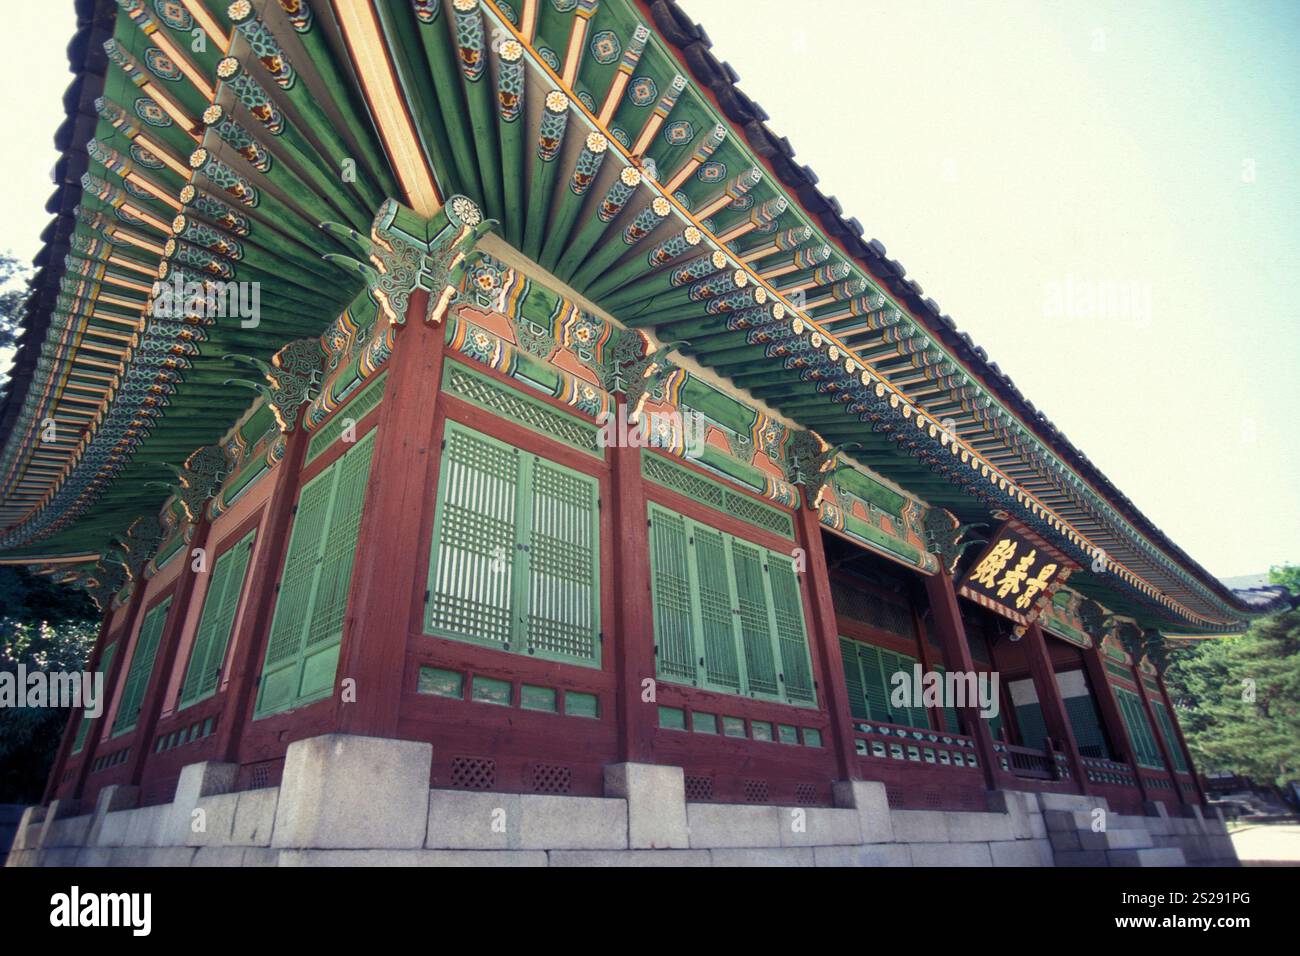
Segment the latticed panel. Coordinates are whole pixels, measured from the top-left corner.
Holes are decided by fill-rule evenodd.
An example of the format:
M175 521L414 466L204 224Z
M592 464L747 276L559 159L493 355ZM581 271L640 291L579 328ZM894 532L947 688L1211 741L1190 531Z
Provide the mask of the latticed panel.
M531 485L526 560L528 571L527 580L526 643L530 652L586 662L599 662L599 511L597 480L535 457L531 461Z
M743 784L742 791L746 802L753 803L770 803L770 787L767 781L753 780L745 780Z
M73 754L79 753L83 748L88 735L89 728L95 722L95 718L87 718L83 711L72 750ZM101 659L96 672L104 675L105 682L107 681L116 649L116 641L106 647L101 655Z
M198 627L195 634L179 700L179 706L183 708L192 704L197 699L202 685L208 658L220 615L220 610L232 567L231 556L238 550L238 545L221 556L213 568Z
M384 373L365 386L353 397L349 399L344 409L337 412L311 439L308 445L305 463L308 464L321 454L343 435L346 425L350 423L354 425L380 404L383 396L387 373Z
M1152 701L1152 706L1156 716L1164 741L1178 772L1187 773L1189 768L1186 758L1178 740L1171 716L1163 701Z
M148 613L143 621L129 668L113 729L114 734L124 733L134 728L138 719L171 602L169 598Z
M496 761L489 758L463 757L454 757L451 762L450 785L454 788L473 790L490 790L496 787Z
M857 651L863 676L865 695L870 718L877 721L892 722L893 718L889 705L889 696L882 672L881 651L873 645L857 643Z
M685 468L673 464L660 455L643 454L642 461L643 475L702 504L718 509L725 508L724 489L719 485Z
M650 510L650 539L653 612L658 674L664 679L696 683L697 670L692 623L692 592L687 545L686 520L680 516L652 506Z
M839 642L849 704L852 717L860 719L871 719L871 714L867 703L866 686L863 678L857 643L841 636Z
M952 733L961 733L961 726L957 710L945 689L943 712L945 729ZM941 680L945 679L945 668L935 665L934 670ZM947 686L945 680L944 687Z
M684 779L685 789L685 797L688 802L704 802L713 800L713 778L706 776L685 775Z
M751 497L728 490L725 495L726 510L735 517L777 534L789 537L793 535L793 521L787 513L765 505Z
M775 696L779 693L764 580L763 555L760 549L732 538L731 547L738 613L744 650L748 688L751 694Z
M1109 758L1110 754L1097 710L1091 697L1084 695L1065 697L1063 703L1080 753L1086 756L1098 758Z
M221 604L218 609L218 622L209 648L201 685L198 692L200 698L213 693L218 685L222 666L234 624L235 614L244 590L246 574L251 556L255 532L251 532L224 557L229 557L232 563L226 582Z
M810 703L815 700L801 596L797 577L790 560L780 555L769 554L767 565L786 698L792 701Z
M338 473L320 565L320 570L305 647L308 651L340 641L369 472L373 452L375 431L371 431L332 466Z
M775 533L788 537L793 536L793 520L786 512L728 488L717 481L708 478L661 455L648 453L642 455L642 472L643 476L698 502Z
M739 693L742 688L736 633L736 616L733 612L734 601L725 540L726 535L693 523L690 532L694 548L698 587L698 595L706 682L713 687Z
M516 448L482 437L448 421L441 469L438 507L431 564L426 631L440 635L491 643L509 649L513 630L511 604L517 546L515 531L521 456Z
M603 457L603 449L599 446L597 426L533 400L490 378L476 374L458 363L447 361L443 382L444 390L481 407L580 449Z
M297 677L306 630L310 623L310 615L323 545L328 529L329 516L336 475L336 463L304 486L299 498L272 622L260 685L256 712L259 717L289 707L297 694Z
M218 685L221 668L242 591L255 532L249 532L244 538L218 558L205 599L180 697L180 706L185 707L213 693Z
M910 640L916 636L913 619L908 608L883 599L871 593L854 588L842 580L832 578L831 585L833 603L838 614Z
M570 767L562 765L542 764L532 765L532 791L540 793L565 794L570 792L572 780L572 771Z
M1041 708L1037 702L1019 705L1015 708L1017 721L1019 725L1023 745L1035 748L1043 748L1045 739L1048 735L1044 716Z

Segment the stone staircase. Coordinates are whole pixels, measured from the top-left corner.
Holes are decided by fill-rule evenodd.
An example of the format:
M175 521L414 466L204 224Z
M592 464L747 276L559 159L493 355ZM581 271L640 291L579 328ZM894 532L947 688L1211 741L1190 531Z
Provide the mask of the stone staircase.
M1127 815L1110 811L1104 799L1079 796L1042 794L1041 799L1048 837L1057 866L1120 867L1180 867L1192 865L1237 865L1223 820L1195 812L1189 817L1169 817L1161 804L1158 815L1145 816Z

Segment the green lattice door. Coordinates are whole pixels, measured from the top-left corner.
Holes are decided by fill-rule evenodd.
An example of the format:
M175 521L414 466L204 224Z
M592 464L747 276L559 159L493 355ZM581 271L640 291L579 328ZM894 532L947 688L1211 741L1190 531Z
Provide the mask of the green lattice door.
M441 463L425 619L426 633L550 659L593 665L600 663L599 486L597 479L479 433L454 422L447 422Z
M1159 700L1152 700L1152 706L1160 732L1177 772L1184 773L1189 772L1189 765L1184 752L1179 742L1172 718L1164 702Z
M116 641L106 647L102 653L97 672L103 675L104 686L101 695L101 708L105 708L109 705L107 684L116 649ZM83 710L71 753L75 754L80 753L84 746L91 725L96 722L96 718L87 718Z
M250 531L247 535L218 558L213 569L180 695L179 708L183 709L212 695L217 687L237 608L244 589L244 581L256 531Z
M305 485L300 494L281 581L260 682L255 717L264 716L327 697L333 687L364 497L373 452L375 431L370 432L326 469Z
M137 724L163 632L171 602L170 597L147 613L142 624L131 659L112 731L113 737L132 731Z
M1141 766L1152 769L1163 769L1164 765L1149 722L1137 694L1124 688L1112 685L1137 763Z
M801 595L792 559L679 515L655 504L649 505L651 582L658 677L719 691L807 704L816 702Z

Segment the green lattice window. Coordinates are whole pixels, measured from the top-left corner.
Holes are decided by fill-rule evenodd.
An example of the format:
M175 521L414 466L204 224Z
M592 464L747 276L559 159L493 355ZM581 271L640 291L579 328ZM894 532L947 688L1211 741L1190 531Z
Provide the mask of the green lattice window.
M793 537L793 520L787 512L732 489L719 481L705 476L663 455L643 452L641 460L644 477L710 507L779 535Z
M255 531L250 531L245 537L218 558L213 568L180 695L178 708L182 709L215 694L238 606L244 587L244 580L252 549Z
M1189 772L1189 765L1184 752L1179 742L1171 715L1163 701L1153 699L1152 706L1160 732L1177 772L1184 773Z
M361 516L376 434L372 431L304 486L300 495L281 579L259 688L255 718L303 705L330 695L333 687Z
M140 629L130 663L112 730L113 737L129 732L136 727L158 650L171 602L170 597L146 613Z
M448 421L444 439L425 613L425 633L549 659L599 666L600 660L600 605L599 488L597 479Z
M816 703L799 584L791 557L763 548L652 504L649 508L651 565L657 668L659 678L725 692L805 704Z
M107 683L116 649L116 641L106 647L102 653L97 672L103 675L104 685L100 703L101 708L108 706ZM95 722L95 718L87 718L83 712L73 744L72 754L80 753L84 746L91 725Z
M840 636L840 646L851 713L854 718L928 729L930 724L926 710L921 701L912 701L909 706L896 706L892 703L893 675L900 672L906 674L908 685L912 683L916 658Z
M1151 727L1141 701L1137 694L1124 688L1114 687L1114 691L1136 760L1140 766L1152 769L1164 769L1164 764Z
M345 407L336 412L331 419L314 434L309 442L304 464L309 464L332 446L345 432L345 423L351 423L353 427L378 406L383 398L387 372L385 372L365 384L359 391L345 399Z

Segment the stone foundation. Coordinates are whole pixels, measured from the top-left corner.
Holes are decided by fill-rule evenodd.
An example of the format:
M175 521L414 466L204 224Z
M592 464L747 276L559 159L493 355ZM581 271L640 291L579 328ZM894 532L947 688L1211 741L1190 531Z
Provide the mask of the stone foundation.
M233 792L235 766L202 762L183 769L173 803L138 808L135 788L108 787L88 815L69 815L59 801L24 812L8 866L711 866L1126 866L1237 865L1225 825L1219 817L1170 818L1158 804L1152 817L1113 814L1095 798L1003 791L990 795L994 812L891 810L880 783L849 781L835 785L835 808L686 803L681 768L635 764L609 766L602 798L428 789L432 748L426 743L329 734L289 746L281 787Z

